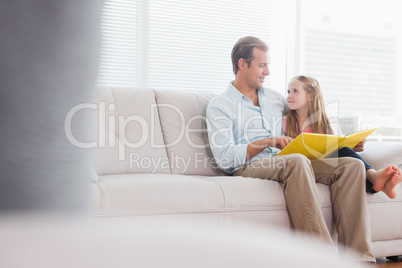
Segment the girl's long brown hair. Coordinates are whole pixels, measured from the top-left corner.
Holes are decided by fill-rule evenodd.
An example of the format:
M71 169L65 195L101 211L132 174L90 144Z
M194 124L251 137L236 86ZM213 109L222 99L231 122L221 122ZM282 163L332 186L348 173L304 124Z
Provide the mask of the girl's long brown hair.
M303 83L304 83L304 89L310 98L308 102L308 118L311 123L310 126L313 133L328 134L332 134L334 133L330 125L328 117L326 113L323 98L318 81L311 77L305 76L297 76L291 79L296 79ZM305 126L299 126L298 123L295 110L289 110L287 117L287 126L286 135L293 138L300 134L300 130Z

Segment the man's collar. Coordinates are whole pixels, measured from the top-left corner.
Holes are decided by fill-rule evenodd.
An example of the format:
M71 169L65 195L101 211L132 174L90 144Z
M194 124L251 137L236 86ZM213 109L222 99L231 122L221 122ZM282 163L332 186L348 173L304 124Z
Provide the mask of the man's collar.
M233 81L229 83L227 90L227 92L234 102L239 102L245 97L238 89L233 86L234 81ZM258 90L259 95L261 93L265 94L265 90L266 89L262 88Z
M227 92L234 102L240 102L244 96L243 94L236 89L233 85L234 81L233 81L229 83L227 90Z

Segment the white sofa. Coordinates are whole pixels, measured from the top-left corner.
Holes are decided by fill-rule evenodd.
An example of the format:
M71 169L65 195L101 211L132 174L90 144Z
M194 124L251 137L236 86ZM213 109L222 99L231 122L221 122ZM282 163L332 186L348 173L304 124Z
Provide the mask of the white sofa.
M95 171L93 175L94 213L96 218L125 218L150 221L168 220L179 221L190 219L198 221L207 220L219 226L230 226L239 222L247 222L264 226L268 229L275 225L291 231L291 226L286 208L281 185L273 181L241 177L227 176L214 165L208 143L205 116L206 105L215 94L196 92L166 91L156 91L148 89L101 88L100 97L95 101L98 121L96 136L93 140L97 140ZM381 257L402 255L402 186L398 185L398 198L391 200L383 192L367 195L370 213L374 254L377 258ZM402 168L402 143L367 143L363 157L377 169L389 164L394 164ZM323 213L328 226L336 238L332 217L329 187L319 184L319 188Z

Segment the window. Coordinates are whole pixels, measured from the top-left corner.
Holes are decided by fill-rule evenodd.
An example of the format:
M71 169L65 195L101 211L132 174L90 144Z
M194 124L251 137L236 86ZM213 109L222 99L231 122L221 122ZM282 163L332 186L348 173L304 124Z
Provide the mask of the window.
M326 102L331 103L330 110L339 114L341 126L344 133L348 133L375 127L380 128L369 139L401 141L402 133L402 120L400 116L401 112L399 104L402 72L401 65L401 53L402 21L397 11L397 1L387 0L381 2L373 1L345 1L327 2L316 0L301 0L300 19L300 72L317 78L320 83Z
M369 139L402 141L402 88L402 18L398 13L398 0L384 0L379 3L373 0L336 1L302 0L270 1L246 0L231 1L223 0L106 0L102 22L102 49L98 80L98 85L151 88L162 90L168 89L223 92L233 78L230 53L234 43L242 36L251 35L259 37L270 46L271 74L264 85L286 94L287 83L291 77L301 74L315 76L320 83L329 112L339 116L342 130L344 134L374 127L380 128Z
M105 1L101 22L101 27L102 39L100 64L98 74L98 84L112 86L131 86L138 87L142 85L138 82L141 78L141 70L138 66L138 62L141 56L140 45L137 44L142 31L141 23L137 21L137 17L142 17L138 14L141 9L136 1L118 1Z
M271 39L270 33L271 25L271 2L254 0L225 1L207 0L196 1L176 0L151 0L147 1L123 0L108 0L105 4L102 23L103 42L98 84L103 85L141 87L147 87L157 89L197 90L208 91L222 91L226 89L229 81L234 79L231 63L230 52L235 42L241 37L248 35L257 36L269 44Z

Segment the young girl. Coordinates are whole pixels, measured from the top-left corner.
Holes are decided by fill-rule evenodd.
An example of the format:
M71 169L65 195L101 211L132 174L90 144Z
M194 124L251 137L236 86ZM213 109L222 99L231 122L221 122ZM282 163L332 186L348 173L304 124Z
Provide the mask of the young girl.
M330 124L329 119L325 111L325 107L319 83L313 78L305 76L295 76L289 83L287 100L289 105L288 115L284 117L282 128L282 132L287 136L294 138L302 132L329 134L335 134ZM366 186L367 192L374 193L378 191L382 191L391 199L395 198L397 194L396 187L402 180L401 170L394 165L390 165L383 169L377 171L361 158L355 151L363 151L364 141L353 149L346 147L342 148L331 157L352 157L360 159L365 165L367 175Z

